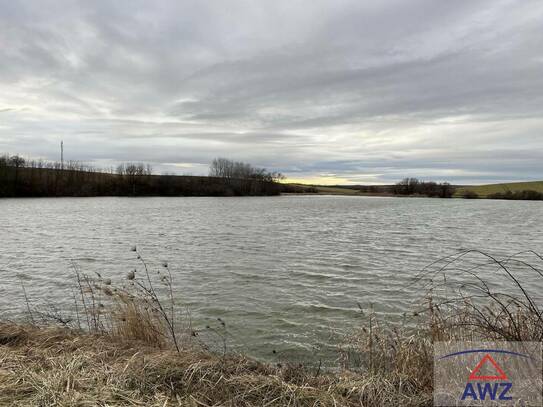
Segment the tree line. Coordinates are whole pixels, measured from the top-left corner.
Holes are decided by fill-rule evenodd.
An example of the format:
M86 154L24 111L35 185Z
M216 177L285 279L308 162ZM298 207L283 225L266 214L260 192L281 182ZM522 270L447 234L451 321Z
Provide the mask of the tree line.
M452 185L447 182L439 183L432 181L422 181L416 178L404 178L403 180L395 184L392 189L393 193L399 195L420 195L430 197L450 198L454 195L455 189Z
M27 160L17 155L11 156L0 156L0 197L36 197L59 196L232 196L255 195L278 195L281 191L281 185L276 182L279 178L272 173L260 170L250 176L239 177L239 172L235 177L215 176L195 176L153 175L151 166L141 163L124 163L114 168L100 169L74 161L64 162L54 162L39 160Z
M231 160L224 158L217 158L212 161L210 167L209 176L227 179L252 179L267 182L276 182L285 178L281 173L268 171L264 168L253 167L251 164Z

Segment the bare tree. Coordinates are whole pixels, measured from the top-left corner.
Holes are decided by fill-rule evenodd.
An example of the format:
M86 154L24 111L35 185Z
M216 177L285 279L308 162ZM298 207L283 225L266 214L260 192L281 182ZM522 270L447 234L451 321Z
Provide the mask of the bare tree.
M230 179L249 179L258 180L266 182L275 182L284 179L284 177L281 173L275 172L270 172L263 168L254 167L247 163L234 161L224 158L214 158L210 165L209 176L214 177Z

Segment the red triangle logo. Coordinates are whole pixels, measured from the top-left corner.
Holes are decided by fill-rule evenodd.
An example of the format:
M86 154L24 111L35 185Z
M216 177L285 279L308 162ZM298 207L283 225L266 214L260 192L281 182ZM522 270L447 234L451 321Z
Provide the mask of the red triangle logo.
M477 365L473 370L470 375L468 380L479 380L483 381L502 380L508 380L507 376L505 373L496 362L489 354L486 354ZM479 372L484 364L488 362L492 365L497 374L492 376L486 375L479 375Z

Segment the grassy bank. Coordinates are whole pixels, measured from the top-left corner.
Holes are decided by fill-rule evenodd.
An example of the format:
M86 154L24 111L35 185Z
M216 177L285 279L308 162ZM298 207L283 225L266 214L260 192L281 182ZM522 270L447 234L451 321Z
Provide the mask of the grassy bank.
M289 193L310 194L333 195L359 195L359 191L355 189L347 188L349 187L326 186L316 185L294 184L285 184L286 187L284 192Z
M453 197L458 198L481 198L522 200L531 199L541 199L540 196L535 197L535 195L543 193L543 181L534 181L532 182L507 183L467 186L455 186L451 188L455 191ZM402 194L398 192L398 187L393 185L367 186L327 186L315 185L290 184L285 188L285 192L311 194L334 195L363 196L386 196L401 197L410 196L423 197L428 195L423 193L416 193Z
M438 341L463 340L543 340L542 308L521 281L520 275L541 278L542 257L531 251L499 260L479 251L466 251L431 264L415 277L411 288L421 293L421 305L409 318L410 324L390 325L366 310L363 314L364 323L338 345L338 366L332 369L288 363L265 364L244 356L211 349L192 325L178 321L168 265L164 263L159 270L151 270L138 252L133 249L142 266L127 273L122 283L98 275L89 277L75 268L75 316L64 318L28 304L27 323L0 323L0 405L19 406L397 406L430 406L432 402L433 342ZM504 282L493 290L483 276ZM471 278L468 285L457 279L459 275Z
M387 185L381 186L350 186L334 185L336 186L318 185L292 184L283 184L289 186L283 191L289 193L299 193L323 195L336 195L359 196L404 196L402 195L395 195L392 190L392 186Z
M475 193L481 198L485 198L493 194L506 193L507 191L516 192L531 190L543 193L543 181L535 181L531 182L525 182L507 183L493 184L470 186L465 186L457 188L455 195L457 197L463 197L466 193L468 191Z
M387 386L386 378L377 376L373 378L347 372L335 374L318 374L298 366L281 367L263 364L239 355L220 356L198 350L182 349L179 353L171 349L160 349L141 342L99 335L79 334L65 330L2 324L0 328L0 357L1 361L0 380L0 404L4 406L232 406L360 406L363 401L376 399ZM410 400L409 383L405 383L406 395L400 399ZM393 394L385 394L386 398L393 402ZM382 390L377 387L383 383Z

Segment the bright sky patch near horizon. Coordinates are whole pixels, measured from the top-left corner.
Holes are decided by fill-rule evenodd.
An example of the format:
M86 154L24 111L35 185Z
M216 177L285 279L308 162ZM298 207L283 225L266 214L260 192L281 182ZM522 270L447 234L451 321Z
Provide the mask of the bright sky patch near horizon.
M406 176L456 183L482 183L543 179L543 2L536 0L515 1L355 0L257 2L253 1L46 1L0 1L0 152L58 161L60 140L64 140L66 158L108 168L124 160L151 163L156 171L198 175L207 173L209 162L218 155L285 173L292 180L336 184L367 184L395 182Z

